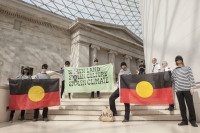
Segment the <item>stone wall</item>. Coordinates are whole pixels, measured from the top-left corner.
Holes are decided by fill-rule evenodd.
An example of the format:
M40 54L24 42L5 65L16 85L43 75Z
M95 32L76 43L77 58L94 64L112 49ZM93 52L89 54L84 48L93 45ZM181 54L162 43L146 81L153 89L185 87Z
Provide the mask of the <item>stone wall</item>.
M70 41L71 43L69 32L62 31L54 28L48 27L30 22L25 20L12 17L8 15L2 14L0 13L0 28L0 48L1 46L0 53L0 82L3 83L7 82L8 77L14 78L20 73L20 69L22 65L26 65L30 66L34 68L33 75L41 71L41 64L45 63L49 64L49 70L59 70L61 65L63 65L65 60L69 60L70 52ZM17 24L20 23L20 25Z

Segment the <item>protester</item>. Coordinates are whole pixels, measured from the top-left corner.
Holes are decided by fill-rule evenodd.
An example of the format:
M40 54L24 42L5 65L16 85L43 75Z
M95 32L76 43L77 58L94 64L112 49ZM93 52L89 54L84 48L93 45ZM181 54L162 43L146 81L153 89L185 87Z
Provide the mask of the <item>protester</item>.
M31 77L30 72L29 74L30 68L28 66L24 66L26 67L23 67L21 74L20 73L17 77L17 79L23 79L21 80L26 79L31 79ZM12 122L13 120L14 115L15 111L16 110L11 110L9 121ZM25 116L25 110L21 110L21 120L24 121L25 119L24 114ZM11 78L7 79L10 80L10 79Z
M146 68L144 62L145 61L141 61L139 67L139 75L145 74L145 70Z
M99 64L98 59L94 59L94 63L93 66L97 66ZM100 91L97 91L97 98L101 99L100 98ZM95 91L91 92L91 97L89 98L94 98L94 92Z
M182 122L178 123L179 126L188 125L188 121L187 117L185 101L186 101L187 106L189 111L189 121L193 127L198 127L198 125L196 123L196 117L194 105L193 100L194 88L196 88L195 82L191 68L189 66L185 66L183 60L184 59L180 56L176 56L175 61L177 66L172 72L172 80L175 84L175 89L177 97L179 104L181 114L182 118Z
M167 61L163 61L162 64L163 72L167 72L171 71L169 67L168 66L168 62ZM169 107L168 109L167 107L167 110L172 111L174 110L174 104L170 104ZM174 90L172 90L173 92L174 95Z
M64 66L60 68L62 69L59 71L62 75L62 82L61 95L61 99L63 94L64 93L65 85L65 73L64 68L66 67L70 67L70 62L68 61L66 61ZM68 96L70 100L71 98L71 93L68 93Z
M42 66L42 70L41 73L36 74L35 80L36 79L50 79L50 76L46 73L48 66L47 64L43 64ZM48 107L44 107L46 108L43 108L43 112L42 116L43 114L43 119L44 121L48 121L48 116L47 118L48 112ZM35 109L34 112L34 117L33 121L38 121L39 111L39 109Z
M157 59L155 58L152 59L153 68L152 69L152 73L162 72L161 71L160 64L157 63Z
M113 115L113 116L117 116L116 106L115 105L115 101L119 96L120 92L119 94L119 85L115 92L112 92L114 93L110 96L109 101L111 111L112 109ZM121 65L121 69L118 75L118 80L120 80L120 76L123 75L129 75L132 73L128 70L127 69L127 64L124 62L122 62ZM121 122L127 122L129 121L130 109L130 104L128 103L124 103L125 107L125 113L124 120ZM118 82L119 84L119 81Z

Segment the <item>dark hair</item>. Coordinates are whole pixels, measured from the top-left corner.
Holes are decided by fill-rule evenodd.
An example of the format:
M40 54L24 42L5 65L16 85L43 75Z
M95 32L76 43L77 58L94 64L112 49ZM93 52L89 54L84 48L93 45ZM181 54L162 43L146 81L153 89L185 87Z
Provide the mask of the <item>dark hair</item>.
M127 64L125 62L121 62L121 68L124 64L127 68Z
M144 63L144 61L141 61L141 63Z
M48 67L48 65L47 64L43 64L42 67L42 69L47 69Z
M68 65L69 67L70 63L69 61L65 61L65 65Z
M24 70L28 70L27 76L28 75L30 75L30 68L28 66L24 66L22 69L21 74L24 75Z
M94 62L98 62L98 59L96 58L95 57Z

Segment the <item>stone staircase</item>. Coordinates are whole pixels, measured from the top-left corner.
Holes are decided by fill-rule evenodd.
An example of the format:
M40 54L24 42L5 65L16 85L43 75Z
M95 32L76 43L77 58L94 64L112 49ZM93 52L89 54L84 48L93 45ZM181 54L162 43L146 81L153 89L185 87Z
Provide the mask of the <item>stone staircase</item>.
M100 116L101 112L101 110L107 106L109 107L109 100L108 98L111 94L111 92L102 92L101 95L101 99L93 98L95 99L90 99L90 94L88 93L79 93L73 94L73 99L69 100L66 95L64 99L61 99L61 106L49 107L48 117L50 121L98 121L98 117ZM165 110L168 106L156 106L144 105L146 106L140 105L135 105L131 104L130 122L131 121L179 121L181 120L180 111L178 110L171 111ZM124 118L124 104L119 102L119 97L116 101L116 107L118 112L118 116L115 117L115 121L122 121ZM33 110L29 110L27 111L26 112L26 118L28 119L32 119L33 117ZM42 114L42 108L39 113Z

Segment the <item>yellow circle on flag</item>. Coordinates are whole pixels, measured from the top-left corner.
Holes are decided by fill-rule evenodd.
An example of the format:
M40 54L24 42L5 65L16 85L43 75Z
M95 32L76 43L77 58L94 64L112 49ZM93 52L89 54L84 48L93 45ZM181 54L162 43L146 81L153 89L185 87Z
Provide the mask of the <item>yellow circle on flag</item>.
M31 87L28 93L28 96L30 100L36 102L41 101L44 97L45 93L44 89L40 86L34 86L32 87Z
M136 91L139 96L143 98L147 98L151 96L153 92L153 87L149 82L145 81L142 81L138 83L136 87Z

